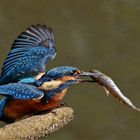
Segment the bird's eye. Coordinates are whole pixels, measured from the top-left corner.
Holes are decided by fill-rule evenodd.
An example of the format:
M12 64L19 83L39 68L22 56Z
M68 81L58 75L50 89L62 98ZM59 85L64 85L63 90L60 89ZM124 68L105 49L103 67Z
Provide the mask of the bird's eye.
M73 76L77 76L79 73L75 70L74 70L70 72L70 75Z
M72 70L70 73L71 77L74 73Z

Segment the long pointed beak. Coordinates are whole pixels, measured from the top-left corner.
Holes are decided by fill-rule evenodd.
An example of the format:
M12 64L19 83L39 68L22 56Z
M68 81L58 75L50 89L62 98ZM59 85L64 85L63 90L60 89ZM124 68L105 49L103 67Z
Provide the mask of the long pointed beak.
M90 77L94 76L92 77L96 76L96 74L91 72L89 72L81 71L81 72L77 79L80 81L78 82L96 82L96 80ZM89 78L90 78L90 79L89 80Z

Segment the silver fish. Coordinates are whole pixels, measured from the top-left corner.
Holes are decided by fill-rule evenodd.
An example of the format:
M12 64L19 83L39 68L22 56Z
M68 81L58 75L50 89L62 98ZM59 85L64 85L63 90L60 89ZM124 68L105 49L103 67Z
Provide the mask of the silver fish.
M126 105L130 107L135 110L140 111L140 109L135 106L128 98L124 96L120 90L116 85L112 79L106 75L101 72L97 70L93 70L91 71L92 75L91 73L91 78L104 88L108 96L110 94L120 101L121 103Z

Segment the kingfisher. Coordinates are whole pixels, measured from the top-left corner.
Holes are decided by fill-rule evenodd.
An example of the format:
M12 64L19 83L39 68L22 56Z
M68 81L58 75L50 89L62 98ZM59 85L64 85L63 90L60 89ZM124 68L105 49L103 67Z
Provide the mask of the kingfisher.
M32 25L23 32L17 37L12 45L11 49L2 67L0 79L0 95L4 96L0 101L0 120L6 123L11 123L15 121L19 120L27 116L38 114L49 111L54 108L61 106L61 101L64 97L69 87L75 84L83 83L88 82L96 82L100 85L104 87L107 95L111 94L122 103L130 107L135 110L140 111L140 109L134 106L130 100L124 96L112 80L112 79L99 71L95 70L92 72L87 72L77 69L79 68L68 66L62 66L56 67L46 71L46 67L49 62L55 58L56 54L56 50L54 42L54 37L53 32L51 28L45 25L41 25L37 24L38 25Z
M21 33L14 42L8 55L3 65L0 80L0 95L4 96L0 101L0 120L1 120L7 123L10 123L20 119L25 116L36 114L53 108L58 107L61 105L60 101L62 100L68 89L71 85L89 81L95 81L88 78L84 78L89 76L89 72L80 71L78 68L69 66L60 66L47 71L46 70L46 66L49 62L55 58L56 53L56 49L54 43L54 36L51 28L44 25L33 25L26 29L26 31Z

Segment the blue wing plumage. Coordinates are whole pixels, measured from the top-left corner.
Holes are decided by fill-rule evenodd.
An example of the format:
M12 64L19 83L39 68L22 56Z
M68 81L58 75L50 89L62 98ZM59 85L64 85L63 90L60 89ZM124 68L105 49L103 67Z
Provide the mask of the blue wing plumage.
M1 99L0 102L0 118L3 116L4 112L4 108L8 100L8 99L9 98L5 97Z
M7 96L7 97L9 96L13 97L12 98L25 100L30 99L39 99L43 97L44 95L43 91L37 89L37 87L31 85L20 83L13 83L9 84L0 86L0 95Z
M21 79L29 77L32 77L37 75L41 72L45 72L45 67L48 63L51 60L55 57L56 51L54 44L54 40L53 33L51 29L44 25L43 26L39 25L34 26L33 24L32 26L28 28L25 32L21 33L14 42L12 46L11 50L8 55L3 65L1 74L0 83L1 84L6 84L12 82L17 82Z

